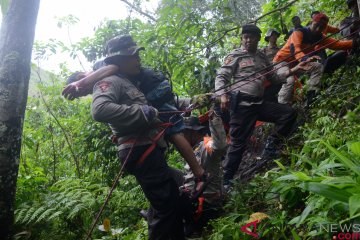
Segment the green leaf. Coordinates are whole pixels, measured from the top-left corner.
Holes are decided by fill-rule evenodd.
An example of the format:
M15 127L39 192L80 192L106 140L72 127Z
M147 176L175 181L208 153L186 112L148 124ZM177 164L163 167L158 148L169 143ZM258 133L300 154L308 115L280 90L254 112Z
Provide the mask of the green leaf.
M303 223L307 217L314 208L317 200L314 200L310 202L303 211L299 218L296 226L299 227L299 225Z
M326 170L339 167L343 167L343 164L337 163L328 163L330 164L326 164L319 167L320 168L314 169L317 171L315 172L320 172Z
M54 212L49 218L48 216L48 220L51 220L61 215L62 214L64 213L60 210L56 212Z
M341 224L342 224L352 219L360 217L360 213L357 214L353 216L343 220L338 223Z
M359 212L360 208L360 194L356 194L358 195L354 195L349 198L349 205L350 217L352 217L357 213Z
M359 177L360 175L360 171L359 166L358 166L352 161L342 154L336 149L329 144L325 142L322 141L323 144L332 152L337 156L340 161L352 171L358 175Z
M298 216L292 219L287 223L290 225L295 224L299 222L301 216Z
M279 161L277 160L273 161L279 166L279 168L283 170L283 171L287 171L286 170L285 166Z
M357 187L358 184L356 183L352 177L348 176L343 176L339 177L328 177L320 183L322 183L328 185L330 185L340 189L342 188L349 187Z
M350 149L355 155L360 156L360 142L353 142L355 143L351 143L350 148Z
M297 233L296 233L294 229L292 229L291 232L294 240L301 240L301 239Z
M311 192L318 194L327 198L343 202L348 203L350 196L351 198L351 193L350 193L345 190L336 188L325 184L314 182L305 182L299 185L299 187L300 187Z
M27 223L29 223L33 221L37 218L38 218L39 214L43 212L45 209L46 211L46 207L44 206L40 206L32 215L30 219L29 219Z
M55 209L57 208L51 208L49 209L48 209L41 214L36 221L36 223L40 222L41 221L50 215L57 210Z
M298 177L297 177L292 174L287 174L289 175L285 175L280 177L275 180L276 181L281 181L294 180L298 180Z
M292 172L292 174L298 178L300 180L304 181L308 181L312 180L311 177L310 177L304 173L302 172Z

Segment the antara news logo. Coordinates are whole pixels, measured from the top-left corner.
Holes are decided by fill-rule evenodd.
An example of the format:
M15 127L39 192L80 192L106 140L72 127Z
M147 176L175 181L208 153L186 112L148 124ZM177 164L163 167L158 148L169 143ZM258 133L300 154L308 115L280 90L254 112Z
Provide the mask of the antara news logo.
M360 240L360 224L358 223L349 223L347 224L319 224L319 230L322 231L332 234L332 240Z
M319 224L319 229L320 231L324 231L331 234L332 236L331 240L360 240L360 224L356 224L350 223L348 224ZM261 221L257 220L248 223L240 228L240 230L246 234L250 235L254 238L259 239L260 237L258 233L256 233L257 228L257 224Z

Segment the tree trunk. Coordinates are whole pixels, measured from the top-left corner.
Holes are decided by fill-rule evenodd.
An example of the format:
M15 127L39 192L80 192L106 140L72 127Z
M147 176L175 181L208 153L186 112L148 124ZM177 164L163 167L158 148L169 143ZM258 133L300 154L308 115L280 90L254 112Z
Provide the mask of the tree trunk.
M15 195L21 145L21 139L25 110L27 99L32 48L34 39L36 21L39 7L39 0L11 0L9 8L2 24L0 35L0 239L10 239L13 233L14 209Z

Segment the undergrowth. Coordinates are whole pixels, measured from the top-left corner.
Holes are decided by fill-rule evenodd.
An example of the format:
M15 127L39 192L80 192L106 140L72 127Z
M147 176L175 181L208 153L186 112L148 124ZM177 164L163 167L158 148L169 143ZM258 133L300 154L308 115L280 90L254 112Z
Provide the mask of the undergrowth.
M310 112L305 114L306 122L288 142L286 156L276 161L277 167L256 176L252 181L245 185L237 185L232 193L226 206L224 216L211 222L209 229L204 239L218 240L223 239L254 239L239 229L251 220L250 215L257 212L265 213L268 217L257 225L256 232L261 239L330 239L342 231L342 226L359 226L360 220L360 96L360 83L358 77L360 73L360 68L355 65L360 61L356 58L350 65L331 76L324 76L323 80L325 87L311 108ZM348 232L356 231L355 227Z
M325 88L307 114L303 114L306 118L306 122L288 142L286 155L276 161L278 167L257 175L249 183L236 185L225 206L223 216L210 222L208 228L204 233L203 239L219 240L252 239L250 235L244 233L240 228L253 219L251 215L255 213L264 213L262 221L257 225L256 232L261 239L329 239L340 231L340 228L330 234L326 228L330 224L359 224L360 216L360 99L359 93L360 83L357 77L360 73L360 68L353 65L330 76L324 77ZM63 167L64 177L50 181L46 176L53 173L47 173L40 167L27 166L31 171L25 169L20 172L18 186L18 194L16 214L17 239L83 239L108 192L111 180L116 174L119 164L114 160L102 166L111 177L104 178L102 174L97 173L100 169L95 160L92 174L80 179L66 176L66 166ZM147 223L139 216L139 210L148 208L148 204L140 188L133 177L125 176L120 182L94 231L94 239L147 239ZM184 164L177 162L178 154L172 153L167 156L171 165L177 167ZM99 230L105 218L110 221L107 231ZM91 151L96 152L106 146L91 146ZM36 145L31 145L33 150L35 158L37 153ZM100 140L94 137L93 141L105 142L104 137ZM98 136L104 135L100 130ZM91 159L99 159L91 155Z

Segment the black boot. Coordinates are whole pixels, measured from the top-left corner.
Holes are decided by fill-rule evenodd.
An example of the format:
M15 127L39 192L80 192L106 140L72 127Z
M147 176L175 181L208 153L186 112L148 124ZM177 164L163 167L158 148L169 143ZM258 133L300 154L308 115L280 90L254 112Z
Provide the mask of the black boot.
M306 108L310 108L310 105L316 100L317 92L314 90L309 90L306 95Z
M261 157L261 159L268 161L275 159L279 156L279 149L281 141L278 137L270 136L269 136L267 140L263 151Z

